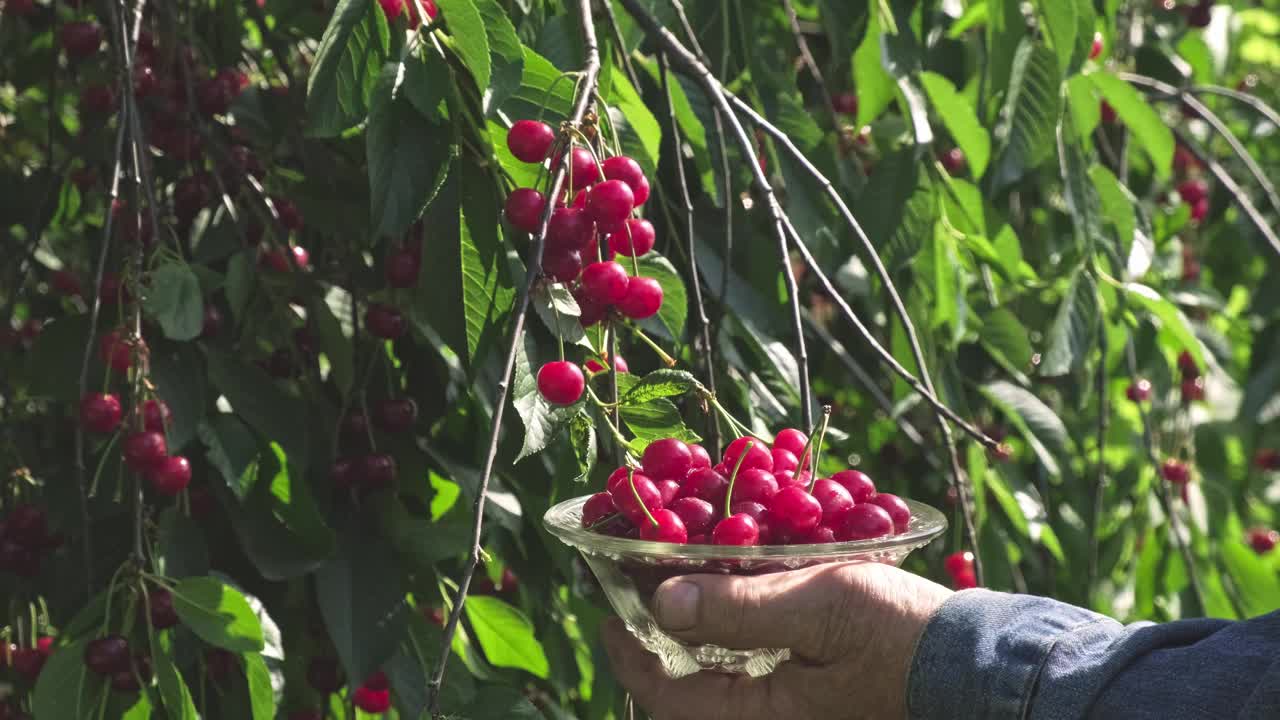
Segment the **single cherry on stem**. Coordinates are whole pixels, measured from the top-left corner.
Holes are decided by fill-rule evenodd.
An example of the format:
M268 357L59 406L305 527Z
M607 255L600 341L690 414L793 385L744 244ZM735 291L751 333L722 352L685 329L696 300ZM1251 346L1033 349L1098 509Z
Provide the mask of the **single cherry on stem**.
M773 444L773 449L782 449L790 451L794 456L798 458L802 456L808 444L808 437L798 429L788 428L778 432L774 439Z
M650 524L640 525L640 536L643 540L681 544L688 543L688 532L680 516L671 510L667 509L661 509L652 513Z
M396 288L410 288L416 286L421 265L420 256L409 248L401 247L388 254L384 263L384 274L389 286Z
M617 303L618 310L625 316L634 320L642 320L656 315L662 306L664 294L661 286L655 278L637 276L630 278L626 294L621 301Z
M539 121L524 119L513 124L507 135L507 144L509 149L516 158L527 163L540 163L546 159L555 140L555 132L548 124Z
M724 502L724 518L728 518L732 515L731 508L734 498L734 487L744 463L758 445L755 441L749 438L739 438L731 444L725 455L725 459L728 460L730 453L739 442L746 440L738 446L738 451L734 461L734 466L729 477ZM774 490L776 491L776 481Z
M823 518L823 508L817 499L802 487L791 485L778 491L767 504L771 528L775 532L780 532L790 537L795 538L806 536L815 529Z
M586 200L586 210L595 222L603 226L613 226L621 223L628 218L634 206L634 195L629 185L620 180L605 180L591 188Z
M856 504L852 494L842 485L831 479L822 478L814 481L812 494L819 504L822 510L822 525L833 526L836 518Z
M642 456L641 465L646 475L654 478L684 480L693 464L693 454L688 445L677 438L663 438L650 443L645 449Z
M383 303L370 303L365 315L366 327L371 335L383 339L393 340L402 336L407 329L407 321L401 312L396 308Z
M582 290L588 299L603 305L615 305L627 297L630 279L622 265L613 261L593 262L582 269L581 277Z
M123 416L123 410L119 400L114 394L100 393L86 395L82 400L80 411L81 421L87 430L94 433L103 434L113 432L120 426Z
M625 486L617 488L613 492L615 506L637 527L642 529L647 524L651 525L656 524L653 513L663 508L661 493L650 479L628 468Z
M168 405L161 399L154 398L146 401L142 407L144 429L153 432L164 433L172 422L172 414Z
M681 518L687 531L691 535L703 534L711 530L715 519L715 510L711 503L703 499L694 497L682 497L676 499L670 504L669 509Z
M590 151L580 146L574 146L570 154L570 177L572 185L571 189L576 191L592 185L600 178L600 171ZM553 171L561 166L563 155L557 157L552 167Z
M127 670L131 659L129 645L126 639L119 635L108 635L91 641L85 646L84 657L85 665L94 673L105 676Z
M545 363L537 374L537 385L540 393L546 401L554 405L563 406L572 405L580 400L585 390L585 377L580 367L572 362L561 360Z
M533 188L518 188L509 194L504 206L504 213L507 220L510 224L518 229L531 234L538 231L546 205L546 199L543 194Z
M908 528L911 518L911 510L904 500L897 495L885 493L878 493L871 498L871 502L885 510L893 520L893 532L898 533L905 532Z
M148 479L153 489L159 494L170 497L177 495L190 484L192 473L190 464L187 458L183 456L167 456L158 460L149 471Z
M762 443L749 437L745 436L732 441L724 451L723 462L729 466L737 465L741 461L742 468L747 469L754 468L771 472L773 470L771 453Z
M602 163L603 175L608 180L617 180L626 184L632 192L635 208L643 205L647 200L650 194L650 184L641 167L635 160L626 156L615 156L607 159Z
M760 531L757 523L750 515L739 513L721 520L716 524L712 534L712 541L714 545L733 546L754 546L758 544L760 539Z
M835 481L847 489L856 503L868 502L876 493L876 488L870 477L860 471L850 469L835 473L831 476L831 480Z
M159 463L167 454L167 445L164 435L158 432L150 431L141 431L129 435L124 439L123 454L126 464L135 472L144 473L149 471Z
M696 469L690 472L683 485L680 493L682 497L690 497L702 499L716 506L724 504L729 482L726 476L710 467Z
M549 221L546 237L546 246L549 251L560 252L572 250L579 251L586 247L594 235L594 227L592 219L585 210L574 207L557 207L553 211Z
M641 218L628 218L619 229L615 230L608 235L608 241L610 249L619 255L638 257L645 255L654 247L656 240L656 233L654 227L648 220Z
M582 511L582 527L591 528L606 519L614 516L617 512L612 496L609 492L605 491L594 494L584 503Z

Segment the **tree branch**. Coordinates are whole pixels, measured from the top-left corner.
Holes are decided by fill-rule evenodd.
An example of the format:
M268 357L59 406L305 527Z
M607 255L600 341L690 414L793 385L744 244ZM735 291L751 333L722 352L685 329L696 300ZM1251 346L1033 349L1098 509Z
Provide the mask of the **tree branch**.
M833 100L822 73L817 64L811 52L800 25L792 0L783 0L783 5L788 17L792 33L796 43L802 61L818 85L824 104L831 116L833 127L838 130L840 126L839 118L836 112Z
M472 579L481 560L481 540L488 485L492 476L501 435L502 421L509 394L516 359L524 334L524 326L530 302L530 290L542 271L542 260L548 224L563 186L572 154L566 151L552 178L548 199L539 228L533 239L529 266L512 321L511 333L502 377L495 400L489 443L473 509L472 545L468 564L459 586L457 597L445 627L438 661L428 685L429 698L428 705L433 717L440 717L440 690L455 636ZM590 8L590 0L578 0L578 14L582 26L585 62L579 94L568 123L575 128L580 125L589 108L596 89L600 67L600 56Z
M1276 128L1280 130L1280 113L1256 96L1224 87L1208 85L1195 85L1186 90L1193 94L1212 94L1226 97L1246 105L1265 118Z

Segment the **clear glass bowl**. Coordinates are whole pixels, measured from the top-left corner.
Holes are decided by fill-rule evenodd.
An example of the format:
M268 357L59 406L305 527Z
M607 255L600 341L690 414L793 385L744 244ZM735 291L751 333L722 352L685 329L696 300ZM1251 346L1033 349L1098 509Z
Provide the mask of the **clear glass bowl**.
M615 611L644 647L658 656L666 672L674 679L705 670L763 677L791 656L788 648L729 649L713 645L689 645L659 630L649 607L656 588L666 580L679 575L717 573L743 575L757 575L780 572L829 563L872 562L900 565L910 552L926 544L945 530L947 522L943 514L928 505L908 500L913 517L906 532L878 539L823 544L735 547L708 545L682 545L606 536L581 528L582 508L588 497L580 497L562 502L549 509L543 519L545 527L563 542L579 550L601 585Z

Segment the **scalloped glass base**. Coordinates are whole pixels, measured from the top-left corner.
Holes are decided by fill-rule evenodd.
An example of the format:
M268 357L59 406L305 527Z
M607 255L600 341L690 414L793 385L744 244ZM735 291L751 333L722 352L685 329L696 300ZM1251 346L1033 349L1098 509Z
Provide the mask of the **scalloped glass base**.
M645 648L658 657L666 674L673 678L680 678L703 670L760 677L770 673L791 657L790 649L766 648L746 650L733 650L714 645L688 645L674 639L651 624L640 627L625 622L627 627L640 641Z

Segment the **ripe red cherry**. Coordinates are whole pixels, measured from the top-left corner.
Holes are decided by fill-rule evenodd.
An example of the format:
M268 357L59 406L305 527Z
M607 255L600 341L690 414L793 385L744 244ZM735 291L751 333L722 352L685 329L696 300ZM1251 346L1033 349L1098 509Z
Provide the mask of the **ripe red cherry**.
M893 520L883 508L871 503L857 504L834 519L833 529L838 540L842 541L871 539L889 535L893 532Z
M621 255L638 257L644 255L653 249L656 239L655 231L652 225L648 220L641 218L628 218L620 228L610 233L608 239L610 249L615 253Z
M630 186L620 180L607 180L592 187L587 198L586 210L595 221L603 226L613 226L621 223L628 218L634 205L634 196Z
M886 511L893 521L893 532L898 533L906 532L911 518L911 511L906 502L896 495L883 493L878 493L870 501Z
M636 527L640 527L649 522L644 510L648 510L650 514L663 508L661 493L649 478L636 472L629 483L625 480L610 489L615 507Z
M627 297L630 279L622 265L612 261L590 263L582 271L581 275L582 289L587 298L597 303L605 305L612 305L620 302Z
M415 401L411 398L385 399L376 407L374 415L375 424L385 432L394 433L402 432L411 428L417 419L418 408Z
M124 637L117 635L109 635L91 641L86 645L84 653L84 661L87 667L96 674L107 676L118 672L127 671L131 660L128 642Z
M823 516L823 509L818 500L803 488L796 486L789 486L778 491L769 502L768 509L771 527L774 532L784 533L791 537L799 537L806 536L818 526Z
M629 280L626 296L616 305L622 314L631 319L640 320L652 317L660 310L663 300L663 290L656 279L645 277L634 277Z
M354 482L356 473L356 468L355 464L352 460L345 458L338 458L332 465L330 471L330 480L336 490L343 491L349 489Z
M1103 48L1103 39L1101 33L1095 32L1093 39L1089 56L1089 59L1097 59L1102 54Z
M514 227L529 233L536 233L539 228L542 216L546 207L546 199L543 194L532 188L518 188L509 194L505 203L504 211L507 221Z
M1201 0L1203 1L1189 9L1186 16L1188 26L1194 28L1203 28L1208 26L1212 19L1212 12L1213 2Z
M823 512L822 525L832 526L837 516L855 506L855 502L849 491L842 485L832 479L819 479L814 482L813 496L818 502Z
M724 452L723 460L724 464L731 468L736 465L740 456L746 451L746 457L742 460L741 469L743 470L755 468L769 472L773 470L771 453L762 442L745 436L732 441Z
M22 504L17 506L10 512L4 530L5 537L27 547L34 547L43 545L47 538L47 515L44 509L34 505Z
M107 116L115 112L116 106L116 98L113 88L103 85L91 85L82 89L80 97L80 105L87 114Z
M37 647L19 647L12 651L11 661L15 671L24 678L27 683L34 684L38 678L48 656ZM52 637L47 639L51 641Z
M681 496L686 497L692 497L704 500L717 507L721 507L724 502L728 487L728 480L726 476L711 468L701 468L691 472L682 487Z
M543 272L554 281L568 283L578 278L582 269L582 256L579 250L558 250L547 252L543 259ZM602 309L607 306L599 305Z
M17 17L22 16L28 16L34 13L35 9L35 4L34 0L10 0L5 5L3 11L5 15Z
M123 446L123 454L126 464L136 472L147 472L157 465L167 454L167 445L165 437L162 433L151 431L141 431L130 434L125 438Z
M394 22L403 16L407 19L409 29L417 29L420 25L421 19L415 9L409 5L409 0L377 0L389 22ZM432 21L438 14L438 9L433 0L419 0L419 5L427 18Z
M99 343L99 358L113 371L120 374L126 373L132 365L133 351L133 342L129 340L125 331L117 329L103 335Z
M721 520L717 523L712 533L712 541L714 545L735 546L753 546L759 544L760 534L758 523L749 515L740 513Z
M700 498L692 497L679 497L669 505L669 510L679 516L690 536L704 534L710 530L715 519L715 510L711 503Z
M572 182L571 189L576 191L594 184L599 178L599 170L591 153L583 147L574 147L570 153L571 177ZM556 157L553 169L559 168L564 156Z
M1190 149L1182 145L1178 145L1175 150L1173 161L1174 169L1179 175L1183 175L1194 169L1199 169L1201 166L1199 160Z
M582 327L592 327L604 319L608 311L608 307L595 302L587 298L580 288L574 290L574 296L581 312L579 320ZM544 271L546 271L546 261L544 257ZM579 268L581 260L579 255L578 262ZM548 271L549 276L555 277Z
M1259 449L1255 454L1253 461L1255 467L1262 470L1275 470L1280 469L1280 451L1273 449Z
M527 163L540 163L546 159L555 140L555 134L552 128L545 123L528 119L518 121L512 126L507 135L507 146L516 158Z
M374 337L393 340L402 336L407 328L407 322L401 312L392 306L381 303L371 303L367 309L365 319L368 330Z
M673 479L672 478L660 479L655 481L655 485L658 489L664 506L669 505L678 495L681 489L680 483Z
M159 399L149 399L143 405L142 410L144 429L148 431L163 433L171 423L172 414L166 402Z
M612 495L608 491L597 493L591 496L583 506L582 515L582 527L590 527L613 515L617 512L614 504Z
M798 458L791 451L781 448L774 448L770 451L773 462L773 469L774 473L790 472L796 470L799 464Z
M707 450L702 446L698 444L687 444L691 454L691 469L695 469L710 468L712 464L710 456Z
M1254 551L1258 554L1265 554L1271 551L1280 541L1280 532L1266 528L1258 527L1249 530L1247 534L1247 541Z
M1113 107L1105 100L1100 103L1100 110L1101 120L1104 124L1111 125L1117 123L1118 117Z
M340 665L335 658L327 657L314 657L308 664L306 674L308 684L319 693L326 696L339 691L343 685L343 677Z
M1146 379L1140 378L1126 389L1126 397L1133 402L1145 402L1151 399L1152 391L1152 384Z
M661 509L653 513L653 523L647 520L639 526L641 539L651 541L684 544L689 540L687 530L680 516L669 509Z
M807 436L802 432L796 429L789 428L781 431L776 435L773 444L773 448L789 450L797 459L803 453L808 440Z
M740 470L736 479L732 484L733 502L752 501L767 504L779 491L777 481L771 472L757 468L749 468Z
M552 213L548 226L546 237L548 249L555 251L582 250L593 237L594 231L591 218L585 210L573 207L557 207Z
M122 405L115 395L102 393L88 394L83 398L80 409L81 422L88 431L103 434L112 432L119 427L123 416Z
M957 586L972 587L976 585L976 581L969 584L964 584L959 581L974 578L974 556L970 551L952 553L944 561L944 568Z
M397 473L397 466L393 456L382 454L372 454L364 457L361 463L360 479L364 489L368 491L374 491L390 487L394 483Z
M1185 350L1179 354L1177 361L1177 365L1184 378L1189 377L1196 377L1200 375L1200 370L1194 358L1189 351Z
M853 93L848 92L844 92L833 95L832 102L834 110L838 113L849 115L857 115L859 105L857 96Z
M210 339L215 337L220 334L223 323L223 316L217 305L212 302L207 302L204 306L202 322L202 328L200 336L203 339Z
M156 588L148 591L146 603L139 605L139 615L146 619L154 629L166 629L179 624L179 618L173 604L172 592L162 588Z
M1164 479L1171 483L1180 485L1185 484L1190 481L1190 469L1187 464L1175 459L1166 459L1161 466L1161 474Z
M1181 381L1180 388L1183 403L1188 403L1205 400L1205 392L1204 379L1201 377L1186 378Z
M948 150L941 156L940 161L946 171L952 176L957 176L963 173L967 166L965 154L959 147Z
M191 469L189 461L183 456L167 456L157 461L148 473L148 478L153 489L159 494L171 497L177 495L189 485L191 478Z
M97 23L85 21L68 22L62 26L59 33L59 40L68 57L74 60L81 60L89 57L97 53L103 40L103 30Z
M843 486L848 490L856 503L865 503L877 493L874 483L866 474L856 470L843 470L832 475L831 479Z
M807 537L803 539L803 544L823 544L836 542L835 533L831 526L824 524L819 524Z
M633 206L638 207L644 204L650 195L650 184L641 167L635 160L626 156L616 156L606 159L602 164L604 177L608 180L617 180L626 184L633 193Z
M538 371L537 384L540 394L552 405L566 406L571 405L579 401L585 389L585 377L581 369L574 363L562 360L547 363Z
M1208 197L1208 186L1203 180L1197 179L1191 179L1178 184L1176 188L1183 201L1189 204L1193 204Z
M401 247L388 254L384 263L384 272L388 285L394 288L411 288L417 284L420 267L420 255L407 248Z
M654 441L645 448L642 458L644 473L650 477L664 479L669 478L683 480L688 473L693 463L693 456L689 446L677 438L666 438Z

